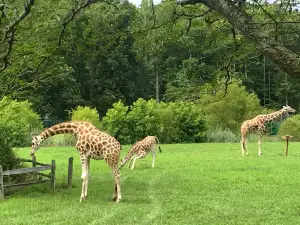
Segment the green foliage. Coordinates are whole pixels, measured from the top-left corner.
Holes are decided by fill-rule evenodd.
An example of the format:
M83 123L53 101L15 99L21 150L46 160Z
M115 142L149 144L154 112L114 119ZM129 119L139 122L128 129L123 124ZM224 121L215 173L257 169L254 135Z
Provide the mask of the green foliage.
M9 145L14 147L16 146L20 147L29 145L31 140L31 132L41 131L42 125L39 115L34 112L31 108L31 104L27 101L18 101L12 100L6 97L4 97L0 102L0 127L3 133L0 135L4 136Z
M203 119L203 115L200 107L192 103L184 102L171 102L169 103L160 103L160 119L162 126L160 135L162 142L168 143L191 142L202 142L204 141L206 126L205 122Z
M210 128L206 133L206 140L207 142L218 143L235 143L240 141L240 135L231 131L231 130L227 128L223 129L218 126L214 128Z
M197 106L191 103L178 102L174 103L158 103L152 99L148 101L140 98L130 107L130 111L128 112L128 107L121 102L115 103L112 109L108 110L107 115L102 119L102 127L112 135L118 133L118 140L122 143L133 143L142 138L149 135L158 136L161 142L167 143L182 142L202 142L204 139L205 123L202 118L201 111Z
M119 102L114 103L112 108L107 111L106 116L102 119L101 124L102 128L103 126L107 132L113 136L119 136L121 140L125 140L125 142L129 143L129 140L126 140L126 134L127 130L126 130L128 125L126 115L128 110L128 106L125 106L121 101L117 101Z
M87 106L77 106L75 110L74 108L71 113L71 120L74 121L84 121L92 123L92 124L98 128L100 128L99 114L98 113L96 109L97 108L93 108L93 109Z
M284 120L282 124L280 125L278 133L279 136L292 135L293 137L292 141L293 140L296 141L300 141L300 115L297 115L293 116Z
M225 97L221 98L224 94L221 92L216 94L216 96L207 95L203 97L202 102L204 103L211 102L204 107L205 115L205 119L207 122L209 127L216 127L218 126L222 129L228 129L234 132L238 132L241 124L244 120L252 118L262 112L262 108L260 106L259 100L254 93L249 93L245 91L245 87L238 83L234 83L228 86L228 91Z
M1 135L0 138L0 165L2 165L2 169L5 170L9 170L18 168L20 166L20 162L17 158L13 150L8 143L8 141ZM1 127L0 129L0 131L2 135L3 134L2 129Z
M158 104L155 100L152 99L148 101L140 98L135 102L134 101L133 105L128 113L127 119L128 123L128 130L130 131L131 135L130 135L132 139L130 140L133 142L136 140L140 139L148 135L152 135L157 136L160 130L160 124L158 118L159 113Z

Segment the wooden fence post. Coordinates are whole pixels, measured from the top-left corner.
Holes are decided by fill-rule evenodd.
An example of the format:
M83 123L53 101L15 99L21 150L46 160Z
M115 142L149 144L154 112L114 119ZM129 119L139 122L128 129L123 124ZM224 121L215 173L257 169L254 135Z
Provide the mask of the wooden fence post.
M36 167L36 156L32 156L32 167ZM35 181L37 177L37 173L33 173L33 177Z
M286 145L285 154L287 157L288 153L288 150L289 140L294 136L288 135L283 136L281 137L286 140Z
M73 167L73 157L71 157L69 158L68 167L68 188L72 188L72 181Z
M2 165L0 165L0 200L3 200L4 198L4 185L3 174Z
M55 173L56 165L55 160L52 160L51 165L51 187L54 191L55 187Z

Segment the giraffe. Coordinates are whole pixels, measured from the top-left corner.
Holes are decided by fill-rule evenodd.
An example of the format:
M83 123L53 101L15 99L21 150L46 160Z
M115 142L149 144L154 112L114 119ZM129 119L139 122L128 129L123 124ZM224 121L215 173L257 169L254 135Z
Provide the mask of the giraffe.
M289 106L283 106L283 108L275 112L268 114L263 115L259 115L252 119L244 121L241 126L241 144L242 156L244 156L245 152L247 156L248 154L246 147L247 141L247 137L248 133L252 132L258 134L258 155L261 156L261 150L262 136L265 131L265 123L269 122L277 118L283 114L291 112L295 112L297 110L295 110Z
M49 128L44 130L41 134L32 138L32 147L30 155L33 156L38 149L42 142L46 139L57 134L61 134L66 133L75 135L77 139L76 147L79 153L81 162L82 172L81 178L82 180L82 190L81 194L80 201L81 202L87 199L88 181L90 170L90 159L100 160L104 159L110 168L111 168L115 178L114 190L113 199L117 203L121 200L120 179L120 173L118 167L118 163L121 151L121 146L119 142L113 137L105 133L100 131L94 126L88 122L65 122L57 124Z
M153 136L148 136L143 139L142 140L135 143L128 152L126 156L122 161L121 159L121 165L119 169L120 169L125 166L126 162L130 160L130 162L128 165L128 169L130 166L132 162L131 170L133 170L135 163L136 159L140 159L145 157L151 150L152 154L152 168L154 168L155 162L155 157L156 155L155 150L156 140L159 148L160 153L161 151L161 149L159 145L159 141L157 137Z

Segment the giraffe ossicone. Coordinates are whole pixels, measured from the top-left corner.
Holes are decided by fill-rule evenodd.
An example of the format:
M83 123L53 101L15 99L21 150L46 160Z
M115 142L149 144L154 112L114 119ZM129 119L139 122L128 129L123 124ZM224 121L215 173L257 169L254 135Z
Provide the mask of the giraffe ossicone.
M296 110L287 105L288 106L283 106L283 108L275 112L269 114L259 115L252 119L244 121L241 126L241 147L242 155L243 157L245 153L247 156L248 154L246 147L249 132L250 133L256 133L258 136L258 155L261 156L262 154L261 149L262 137L265 131L265 125L266 123L274 120L284 114L289 113L294 113Z
M136 159L140 159L145 157L151 150L152 154L152 168L154 168L155 164L155 160L156 156L155 147L157 143L160 153L161 151L161 149L159 145L159 141L157 137L155 136L148 136L143 139L142 140L135 143L128 152L124 159L121 160L121 164L120 168L124 167L127 161L130 161L128 165L129 168L132 163L131 169L131 171L134 167Z
M113 172L115 179L113 199L117 203L121 200L120 179L120 173L118 167L118 162L120 157L121 149L121 144L113 137L99 130L89 122L82 122L66 122L57 124L45 130L39 135L32 138L32 148L30 154L32 157L40 146L42 142L48 138L57 134L73 134L77 139L76 147L80 155L81 164L82 170L82 190L81 195L80 202L87 199L87 194L89 178L90 168L90 159L104 159Z

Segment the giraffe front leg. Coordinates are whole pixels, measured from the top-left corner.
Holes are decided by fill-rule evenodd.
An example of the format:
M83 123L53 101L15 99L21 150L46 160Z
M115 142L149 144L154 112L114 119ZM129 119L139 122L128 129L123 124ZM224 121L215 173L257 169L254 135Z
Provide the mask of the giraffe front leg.
M247 149L246 148L247 140L247 136L243 136L245 137L242 137L241 144L241 148L242 156L246 155L244 154L248 155Z
M87 187L88 183L87 182L88 176L87 161L87 157L85 155L81 155L80 157L81 159L82 173L81 177L82 181L82 189L80 201L81 202L85 200L86 200Z
M144 157L145 157L144 153L143 155L138 155L133 158L132 167L131 165L131 170L133 170L133 167L134 169L136 159L140 159Z
M88 186L90 174L90 157L88 157L86 161L87 161L87 165L86 167L87 171L86 182L85 186L84 199L85 201L87 198Z
M262 137L260 134L258 137L258 156L261 156L262 154L261 149Z
M133 159L135 156L134 156L129 160L128 167L129 169L132 163Z

